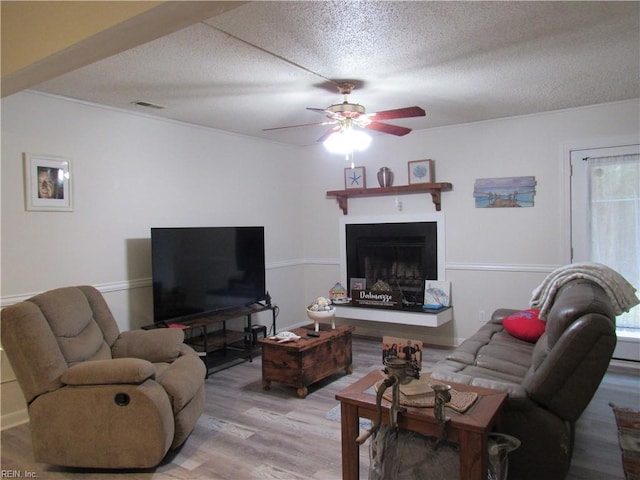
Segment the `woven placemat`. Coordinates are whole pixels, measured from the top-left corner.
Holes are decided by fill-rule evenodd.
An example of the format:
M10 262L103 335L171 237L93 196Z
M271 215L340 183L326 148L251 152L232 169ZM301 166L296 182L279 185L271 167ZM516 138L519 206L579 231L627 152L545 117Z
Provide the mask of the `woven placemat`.
M412 380L408 386L400 385L400 404L404 406L434 408L435 395L430 384L443 383L432 379L430 376L421 376L421 378ZM478 397L478 394L474 392L461 392L452 388L450 391L452 400L445 405L460 413L464 413L474 404ZM383 393L383 398L389 402L393 402L392 393L393 389L390 387ZM383 380L381 380L374 385L377 392L382 384ZM418 392L422 391L424 393L410 394L403 393L403 389L406 392Z

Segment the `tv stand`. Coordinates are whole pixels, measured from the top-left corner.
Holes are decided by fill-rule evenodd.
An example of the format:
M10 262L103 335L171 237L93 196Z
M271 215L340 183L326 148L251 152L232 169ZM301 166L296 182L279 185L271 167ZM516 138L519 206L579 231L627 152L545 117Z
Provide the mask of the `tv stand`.
M247 306L234 307L193 319L178 321L169 320L144 327L144 329L163 328L179 328L185 332L185 343L193 347L203 360L207 370L207 379L209 374L237 364L241 361L252 361L253 357L260 354L260 348L252 342L252 315L267 311L272 311L272 321L271 330L275 335L276 329L276 320L278 309L277 305L255 303ZM228 327L227 322L231 322L245 317L245 322L240 329Z

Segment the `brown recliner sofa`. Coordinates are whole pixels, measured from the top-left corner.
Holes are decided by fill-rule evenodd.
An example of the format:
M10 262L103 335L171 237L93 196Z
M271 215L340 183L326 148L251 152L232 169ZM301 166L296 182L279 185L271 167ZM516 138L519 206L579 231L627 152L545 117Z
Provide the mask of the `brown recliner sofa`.
M503 328L502 320L517 310L500 309L493 313L491 320L444 359L435 365L431 374L434 379L491 388L509 392L499 431L517 437L522 445L509 455L509 478L545 480L564 479L570 466L576 422L593 397L607 369L616 344L615 315L610 298L598 284L584 279L574 279L559 287L547 316L545 331L535 344L514 337Z
M183 331L176 329L136 330L121 333L101 293L93 287L80 286L61 288L40 294L26 301L7 307L2 311L1 326L2 345L14 370L27 402L35 461L62 466L98 468L150 468L158 465L170 449L174 449L183 444L193 429L204 408L204 388L205 366L193 349L183 343Z

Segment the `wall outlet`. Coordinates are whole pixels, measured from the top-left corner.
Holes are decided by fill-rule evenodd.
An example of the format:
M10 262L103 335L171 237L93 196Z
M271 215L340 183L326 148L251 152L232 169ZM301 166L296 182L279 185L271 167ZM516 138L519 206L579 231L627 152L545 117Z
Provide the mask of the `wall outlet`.
M480 323L486 323L486 318L485 311L483 310L479 310L478 315L478 319Z

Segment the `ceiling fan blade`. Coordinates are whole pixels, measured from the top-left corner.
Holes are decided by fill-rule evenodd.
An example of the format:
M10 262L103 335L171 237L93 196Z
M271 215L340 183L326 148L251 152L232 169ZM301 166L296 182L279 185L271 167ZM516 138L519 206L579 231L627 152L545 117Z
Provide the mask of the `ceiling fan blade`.
M325 114L329 113L326 109L318 108L314 108L308 107L305 109L312 111L323 114Z
M311 108L307 107L307 111L308 110L323 114L332 120L339 122L343 120L347 117L354 116L348 112L335 112L328 109Z
M262 131L267 131L284 129L293 128L303 127L314 126L319 126L331 124L335 124L337 122L333 121L326 121L324 122L320 122L304 124L286 126L278 127L274 127L270 128L262 129Z
M340 126L338 125L336 125L336 126L330 129L323 135L316 141L318 142L324 142L331 134L340 130Z
M373 121L363 128L365 128L377 131L388 134L399 136L403 136L411 132L412 129L404 127L393 125L375 121Z
M388 120L393 119L406 118L417 117L426 115L425 111L422 108L416 106L410 107L397 109L378 112L366 115L373 120Z

